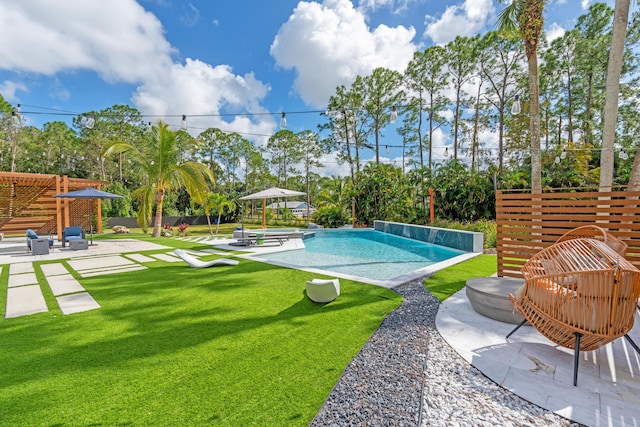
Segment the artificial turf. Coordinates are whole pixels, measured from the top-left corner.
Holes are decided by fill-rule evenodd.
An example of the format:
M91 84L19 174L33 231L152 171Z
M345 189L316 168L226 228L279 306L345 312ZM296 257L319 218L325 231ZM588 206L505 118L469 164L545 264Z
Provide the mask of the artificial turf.
M435 296L441 302L458 291L466 286L466 281L471 278L489 276L497 272L497 260L496 256L483 254L461 263L453 265L434 274L424 281L425 288Z
M168 426L191 425L308 425L320 408L346 366L388 314L401 303L402 298L392 290L341 279L341 297L327 305L313 303L304 295L305 281L319 275L242 259L239 265L197 269L189 268L183 263L152 262L147 270L78 279L100 305L100 309L62 316L36 262L36 271L50 312L9 319L0 318L0 424L15 426L141 425ZM6 265L0 277L0 292L4 310L8 274ZM172 241L180 246L198 249L197 244ZM157 241L166 244L169 239Z

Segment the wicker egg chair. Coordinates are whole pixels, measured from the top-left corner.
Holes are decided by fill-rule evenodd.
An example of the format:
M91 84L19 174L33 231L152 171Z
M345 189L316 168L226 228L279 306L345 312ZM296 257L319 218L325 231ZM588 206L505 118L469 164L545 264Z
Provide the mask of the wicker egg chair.
M574 350L574 372L573 385L577 385L579 351L592 351L620 337L624 336L640 355L640 349L627 334L633 327L637 301L640 296L640 271L603 241L589 238L573 238L549 246L530 258L521 269L526 282L515 296L509 295L516 310L526 318L507 335L507 339L527 321L543 335L558 345Z
M585 225L572 229L560 237L555 243L577 238L590 238L602 241L612 248L620 255L625 256L628 248L627 243L612 234L606 230L596 225Z

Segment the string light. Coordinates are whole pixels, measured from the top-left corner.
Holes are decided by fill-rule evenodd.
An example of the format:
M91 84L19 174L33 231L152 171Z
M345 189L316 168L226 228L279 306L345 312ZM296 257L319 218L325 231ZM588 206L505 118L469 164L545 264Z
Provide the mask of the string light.
M285 112L282 112L281 117L280 124L280 128L282 129L286 129L287 125L286 114Z

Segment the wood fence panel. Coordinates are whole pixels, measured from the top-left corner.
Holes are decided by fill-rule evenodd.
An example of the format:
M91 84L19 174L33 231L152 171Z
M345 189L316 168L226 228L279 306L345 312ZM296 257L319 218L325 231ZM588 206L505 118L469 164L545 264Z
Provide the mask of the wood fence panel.
M530 190L499 190L496 195L498 276L521 277L521 267L530 258L538 252L554 243L558 238L571 229L584 225L595 224L605 229L625 241L629 246L626 256L629 261L640 268L640 191L629 191L624 187L619 187L610 192L600 192L595 188L571 189L555 189L532 195Z

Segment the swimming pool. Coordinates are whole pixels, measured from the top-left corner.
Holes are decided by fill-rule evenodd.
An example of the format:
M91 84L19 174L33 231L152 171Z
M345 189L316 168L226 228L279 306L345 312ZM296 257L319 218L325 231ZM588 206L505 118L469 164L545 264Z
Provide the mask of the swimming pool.
M368 229L315 230L315 237L304 240L305 249L293 250L257 255L253 258L276 264L363 281L387 287L392 287L416 277L421 277L446 265L453 264L478 254L472 254L458 250Z

